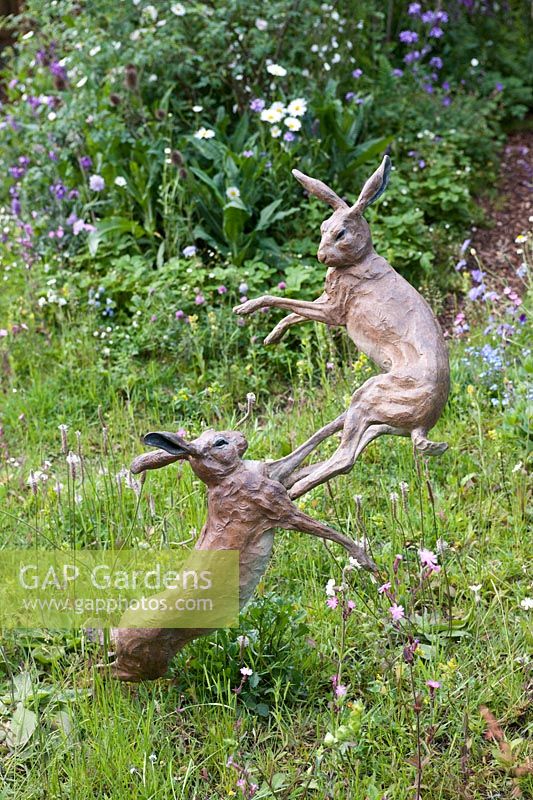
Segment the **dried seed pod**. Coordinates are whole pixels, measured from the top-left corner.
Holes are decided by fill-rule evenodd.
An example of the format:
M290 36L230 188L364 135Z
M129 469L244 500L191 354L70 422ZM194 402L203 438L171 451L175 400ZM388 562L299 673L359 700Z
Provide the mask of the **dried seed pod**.
M121 97L117 94L115 93L111 93L109 97L109 102L110 100L111 105L116 107L120 105L122 101Z
M183 165L184 161L183 162L183 157L180 151L178 150L173 150L171 153L171 160L174 166L178 167Z
M132 64L128 64L125 68L125 72L124 83L126 88L133 91L137 88L138 84L138 75L136 67Z

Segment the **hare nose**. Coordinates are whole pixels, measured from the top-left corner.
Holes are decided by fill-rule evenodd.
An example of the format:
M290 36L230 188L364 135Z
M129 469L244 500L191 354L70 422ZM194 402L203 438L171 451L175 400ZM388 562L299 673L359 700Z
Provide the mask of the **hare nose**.
M317 257L320 262L325 263L326 261L326 254L324 249L320 247L317 253Z

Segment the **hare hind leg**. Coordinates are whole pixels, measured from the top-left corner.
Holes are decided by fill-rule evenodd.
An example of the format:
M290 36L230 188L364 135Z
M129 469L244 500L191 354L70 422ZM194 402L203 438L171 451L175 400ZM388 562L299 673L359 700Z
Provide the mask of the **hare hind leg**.
M434 442L428 439L427 438L427 432L421 428L416 428L411 433L411 437L415 448L425 455L430 455L434 456L443 454L448 448L448 444L444 442Z
M363 430L350 435L345 428L342 444L332 456L326 461L322 462L306 476L298 480L292 487L289 492L290 499L295 499L319 485L340 474L348 472L367 445L376 438L384 434L403 435L409 435L408 431L385 424L367 424Z

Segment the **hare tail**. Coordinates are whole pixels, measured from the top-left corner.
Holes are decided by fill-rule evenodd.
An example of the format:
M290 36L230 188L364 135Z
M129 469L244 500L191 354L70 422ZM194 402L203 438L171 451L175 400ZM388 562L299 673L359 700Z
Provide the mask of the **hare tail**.
M448 444L443 442L434 442L426 438L426 431L420 428L412 431L411 436L415 448L426 455L442 455L448 448Z

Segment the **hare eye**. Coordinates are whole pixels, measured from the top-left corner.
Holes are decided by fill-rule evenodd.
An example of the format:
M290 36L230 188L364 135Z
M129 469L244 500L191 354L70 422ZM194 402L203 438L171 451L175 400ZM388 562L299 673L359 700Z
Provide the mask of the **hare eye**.
M214 442L214 446L216 447L220 447L228 444L227 440L223 439L224 438L219 438Z
M342 229L342 230L338 232L335 238L335 241L337 241L343 238L346 232L346 229Z

